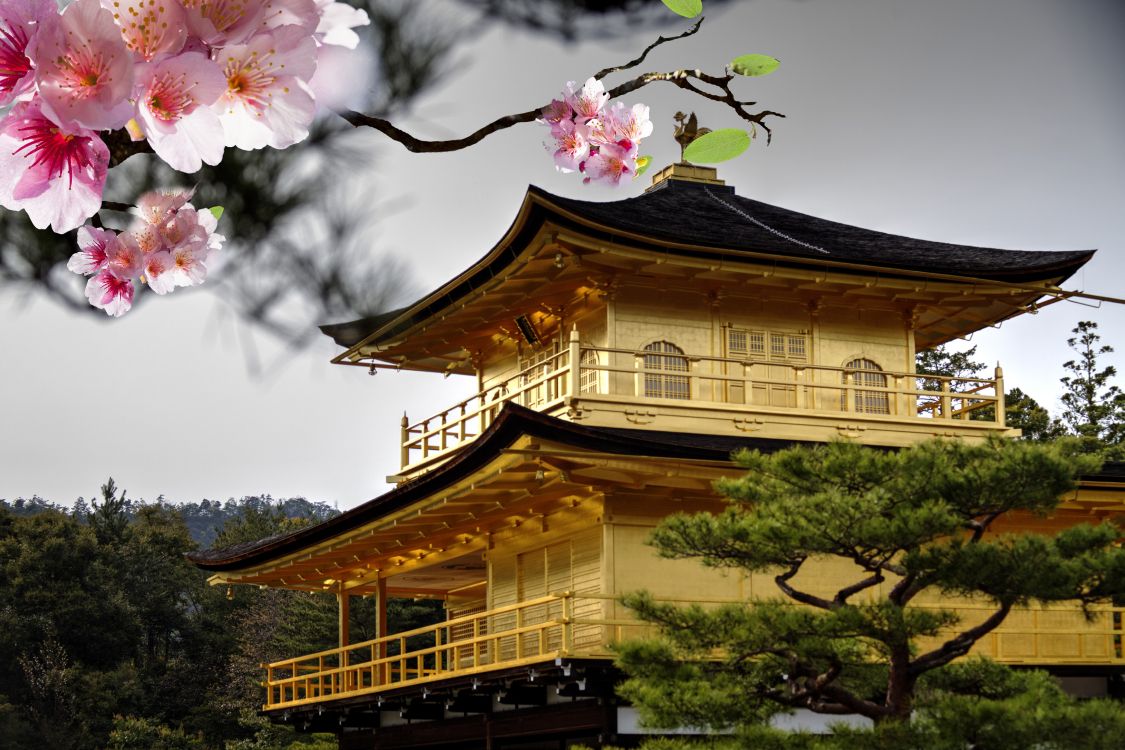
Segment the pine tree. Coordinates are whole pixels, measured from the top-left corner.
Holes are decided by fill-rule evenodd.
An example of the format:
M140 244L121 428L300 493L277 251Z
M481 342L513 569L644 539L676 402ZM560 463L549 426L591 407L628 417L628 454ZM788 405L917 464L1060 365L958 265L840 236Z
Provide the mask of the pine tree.
M1097 345L1101 338L1097 332L1097 322L1082 321L1071 331L1075 335L1067 340L1067 344L1079 357L1064 363L1063 367L1069 374L1060 379L1065 391L1061 399L1065 409L1062 419L1073 432L1098 447L1116 446L1125 441L1125 394L1112 380L1117 374L1113 365L1102 367L1098 359L1114 352L1110 345Z
M773 577L779 596L733 605L682 608L658 602L642 592L625 599L642 619L658 625L663 637L622 646L620 663L632 675L622 690L655 726L749 726L790 707L828 714L860 714L880 724L908 723L922 678L967 654L978 640L999 626L1012 609L1033 602L1097 602L1125 595L1125 551L1116 546L1121 531L1112 524L1074 526L1053 537L1035 534L995 535L989 531L997 520L1018 510L1049 514L1073 485L1075 474L1095 470L1098 461L1066 442L1051 444L995 439L982 445L936 440L898 451L882 451L842 442L816 447L794 447L769 455L744 451L736 457L748 474L717 485L729 504L721 514L672 515L659 526L650 541L663 557L696 559L711 567ZM970 596L990 609L981 619L966 624L952 611L916 605L924 593Z

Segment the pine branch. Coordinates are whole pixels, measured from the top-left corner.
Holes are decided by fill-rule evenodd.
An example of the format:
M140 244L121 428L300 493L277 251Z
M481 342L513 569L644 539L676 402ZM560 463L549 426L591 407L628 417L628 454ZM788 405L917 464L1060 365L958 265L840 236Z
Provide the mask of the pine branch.
M883 583L885 579L881 572L876 572L875 574L856 583L839 590L832 601L836 607L843 606L847 603L847 599L858 593Z
M788 581L796 575L805 561L804 557L792 564L786 572L775 576L775 583L782 592L796 601L824 610L831 610L837 607L832 601L798 590L789 585Z
M1000 625L1009 613L1012 607L1011 603L1003 603L1000 608L980 624L961 633L955 637L947 641L938 648L920 656L911 662L908 670L910 675L915 676L944 665L961 656L965 656L977 641Z

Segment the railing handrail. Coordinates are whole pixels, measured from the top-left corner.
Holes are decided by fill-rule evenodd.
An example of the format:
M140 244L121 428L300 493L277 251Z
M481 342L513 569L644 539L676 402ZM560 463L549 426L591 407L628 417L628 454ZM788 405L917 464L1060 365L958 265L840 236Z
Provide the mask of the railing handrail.
M374 646L389 645L390 643L471 622L486 616L500 615L521 609L555 602L575 596L570 592L562 592L508 605L448 620L435 624L400 632L377 638L311 653L294 658L281 660L267 664L268 667L283 667L300 661L334 655L347 651L362 649Z
M519 371L501 382L488 387L442 411L406 427L409 434L421 434L425 425L436 417L468 407L488 408L494 404L513 399L525 392L541 385L546 382L561 377L569 370L569 363L558 365L552 369L543 369L547 364L567 357L568 352L563 350L536 364ZM538 375L508 390L508 386L522 377L539 370ZM487 397L495 392L502 392L502 397L489 401ZM440 431L440 427L430 431L433 435Z
M662 394L645 395L645 376L664 378L666 383L677 383L671 378L683 378L687 383L687 400L698 405L736 404L748 409L777 407L815 412L870 416L889 415L907 419L967 420L969 414L985 408L995 409L990 423L1004 427L1002 373L998 367L994 377L960 376L831 365L754 356L741 357L660 352L637 349L583 345L573 333L569 345L489 386L469 397L411 425L404 417L401 435L401 468L417 468L467 444L488 428L499 406L511 400L551 413L574 398L602 399L615 396L666 403ZM749 388L788 389L796 402L788 404L759 403L760 395L749 396ZM864 401L876 398L890 405L891 410L875 411ZM687 365L682 369L671 369L663 365L678 358ZM587 392L583 376L594 376L592 388ZM621 376L634 377L631 394ZM586 353L607 354L584 361ZM832 407L832 399L840 398L839 410ZM652 358L652 366L645 366L645 358Z

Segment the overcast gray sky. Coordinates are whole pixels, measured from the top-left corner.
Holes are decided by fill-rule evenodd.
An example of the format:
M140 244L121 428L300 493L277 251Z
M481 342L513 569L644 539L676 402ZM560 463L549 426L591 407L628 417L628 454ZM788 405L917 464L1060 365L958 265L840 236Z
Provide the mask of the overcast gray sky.
M1068 287L1125 297L1125 3L1113 0L737 0L710 12L702 34L658 50L644 69L718 68L738 54L762 51L783 63L771 77L744 81L743 92L788 117L777 124L773 146L760 140L739 160L720 166L720 175L742 195L846 223L932 240L1034 250L1099 248L1099 254ZM349 507L388 490L383 478L397 470L398 423L404 409L414 418L425 417L471 394L472 380L400 373L369 377L360 369L329 366L330 341L291 356L255 336L263 361L279 363L261 377L246 368L246 332L209 295L177 293L112 322L73 315L43 300L8 294L0 300L0 499L40 495L63 504L94 493L109 474L136 496L177 500L222 499L250 494L297 495ZM587 187L553 171L540 128L528 125L495 135L471 150L447 155L412 155L372 136L380 157L374 183L380 195L408 197L408 207L379 222L371 251L396 253L412 266L421 287L433 288L485 253L508 228L529 182L567 196L609 201L641 192L645 177L620 191ZM423 100L406 124L433 138L467 132L498 115L545 103L568 81L631 58L659 33L652 28L615 42L564 44L498 26L461 48L458 72ZM1081 319L1098 320L1106 341L1125 351L1125 308L1062 303L973 336L981 359L1004 364L1007 379L1056 412L1067 332ZM679 154L670 134L676 109L695 109L709 128L738 126L732 115L673 89L651 86L624 99L651 104L657 128L643 149L662 167ZM686 25L670 15L666 33ZM428 2L434 14L448 12L442 3Z

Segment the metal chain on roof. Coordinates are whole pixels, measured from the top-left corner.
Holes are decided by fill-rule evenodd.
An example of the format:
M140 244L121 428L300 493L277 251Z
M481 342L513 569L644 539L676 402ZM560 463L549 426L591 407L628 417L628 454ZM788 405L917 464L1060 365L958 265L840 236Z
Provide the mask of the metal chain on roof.
M816 251L825 254L830 254L830 252L818 246L799 240L769 226L763 222L755 218L743 210L735 206L728 203L711 192L709 188L704 187L704 191L713 199L729 210L746 219L761 228L782 239L786 240L804 248Z

